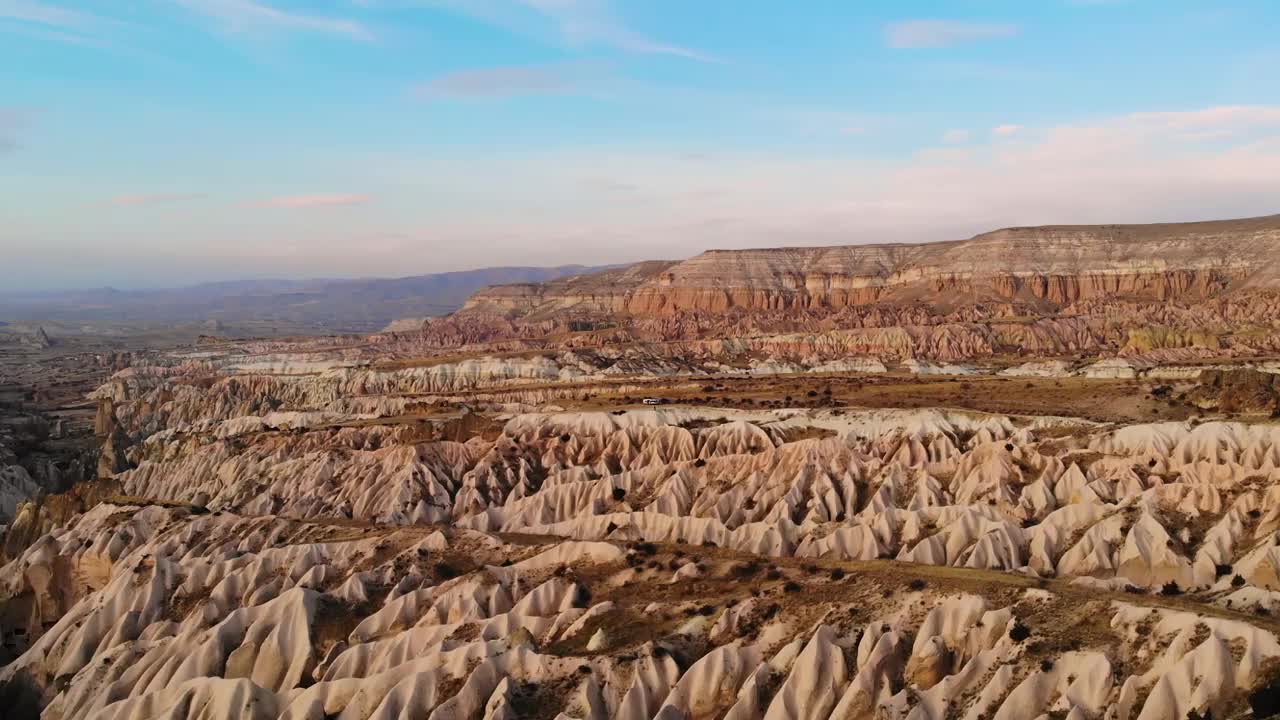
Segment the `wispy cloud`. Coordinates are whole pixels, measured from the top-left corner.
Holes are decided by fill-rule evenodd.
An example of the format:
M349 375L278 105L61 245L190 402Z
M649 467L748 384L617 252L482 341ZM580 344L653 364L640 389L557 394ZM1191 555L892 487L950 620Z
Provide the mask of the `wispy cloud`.
M311 194L309 195L301 195L279 196L267 199L253 204L263 207L291 209L299 209L359 205L368 203L372 200L371 196L363 194Z
M513 66L465 70L443 74L417 88L417 94L422 97L478 98L538 94L558 94L571 91L575 86L574 82L559 69L547 67L521 67Z
M896 22L886 25L884 33L886 45L893 48L934 48L947 47L968 42L1016 36L1019 30L1017 25L1009 23L981 23L951 20L922 19Z
M672 55L700 61L715 61L712 57L698 51L656 40L629 28L617 18L606 0L518 0L524 5L552 19L558 24L561 34L568 40L575 43L608 45L629 52Z
M1001 138L1006 138L1011 137L1017 134L1023 129L1023 125L1013 124L1000 124L991 129L991 133L994 137Z
M1129 116L1132 121L1166 127L1171 130L1190 132L1213 131L1229 133L1267 127L1280 127L1280 107L1268 106L1238 106L1218 106L1192 111L1169 111L1136 113Z
M56 6L35 0L0 0L0 19L32 23L57 28L83 28L96 23L96 18L89 14Z
M282 9L254 0L172 0L178 4L202 15L215 19L228 30L234 32L273 31L301 31L344 36L361 41L372 41L376 36L365 24L351 19L317 15Z
M971 137L971 131L964 129L949 129L942 134L942 141L946 143L953 144L962 143L968 141Z
M88 47L108 48L109 44L103 38L103 32L107 27L123 25L119 21L82 11L69 9L38 0L0 0L0 32L11 32L45 40Z
M1194 142L1179 137L1181 126L1215 127L1270 120L1264 107L1245 113L1206 108L1185 112L1108 116L1081 123L1024 126L1017 134L1018 142L989 142L991 125L972 131L970 141L960 146L944 146L906 158L850 163L843 157L805 156L788 152L718 152L706 162L692 163L682 156L654 154L649 148L554 151L519 159L481 159L448 178L461 194L484 193L487 206L538 206L538 217L508 213L478 213L472 208L447 209L431 220L439 223L437 236L462 246L467 238L504 243L504 253L545 252L554 237L569 254L609 244L651 257L686 257L691 248L776 246L781 238L794 245L951 239L1003 226L1051 223L1134 222L1244 216L1275 211L1275 178L1280 176L1280 129L1246 134L1229 141ZM584 183L583 178L600 178L600 170L636 189L629 195L614 194L612 182Z
M719 58L701 51L661 41L633 29L619 18L610 0L491 0L480 2L473 0L432 0L432 4L519 32L527 32L528 24L522 21L522 16L532 13L551 25L560 41L574 45L602 46L632 53L668 55L704 62L722 62Z
M1275 179L1280 176L1280 126L1268 126L1280 108L1256 107L1247 112L1213 107L1096 117L1087 121L1044 125L1029 115L1015 142L972 142L906 158L874 157L851 163L845 154L726 148L659 152L648 146L551 147L522 153L465 153L452 157L409 151L377 160L369 171L379 178L433 178L438 184L419 214L379 230L409 234L415 247L458 268L492 265L495 255L514 265L571 261L616 262L652 257L686 257L697 249L953 239L1001 226L1052 223L1141 222L1247 216L1275 211ZM365 251L367 206L356 208L255 210L285 220L323 220L270 229L290 253L256 243L257 233L226 232L240 224L189 230L217 249L200 260L224 273L243 272L243 258L266 252L277 265L259 264L264 272L286 268L295 273L406 274L404 255L372 256ZM102 264L118 263L123 277L160 255L150 246L121 241ZM1201 142L1181 137L1189 125L1199 131L1247 128L1231 138ZM285 208L318 206L313 195L274 202ZM171 227L149 229L155 247L165 247ZM990 123L974 127L972 140L991 140ZM9 263L31 274L37 263ZM191 266L191 255L177 257L183 268ZM826 125L828 135L844 123Z
M198 199L206 197L202 194L192 193L144 193L142 194L127 194L117 196L111 199L111 204L124 207L134 207L148 205L166 204Z
M898 189L911 192L915 205L937 210L947 204L959 215L967 207L982 209L990 222L999 217L1004 225L1050 222L1114 222L1225 217L1274 212L1274 180L1280 168L1280 107L1251 106L1247 111L1231 107L1211 107L1187 111L1132 113L1088 122L1022 129L1023 142L979 147L969 157L929 157L897 172ZM1203 133L1222 131L1230 135L1186 136L1188 128ZM1043 174L1044 167L1054 167L1053 174Z

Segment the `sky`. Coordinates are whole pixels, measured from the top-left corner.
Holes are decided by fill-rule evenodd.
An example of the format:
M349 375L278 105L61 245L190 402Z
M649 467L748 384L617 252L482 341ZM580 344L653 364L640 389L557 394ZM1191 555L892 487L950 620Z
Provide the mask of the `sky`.
M1166 0L378 0L0 0L0 291L90 287L170 287L211 280L411 275L501 265L595 264L689 257L707 249L949 240L1009 225L1177 221L1280 213L1280 2Z

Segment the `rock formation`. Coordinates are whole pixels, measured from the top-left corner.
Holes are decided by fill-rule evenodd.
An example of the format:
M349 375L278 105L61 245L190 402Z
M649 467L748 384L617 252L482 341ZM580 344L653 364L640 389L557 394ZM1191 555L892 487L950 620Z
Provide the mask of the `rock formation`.
M1063 356L1181 352L1189 356L1263 355L1280 347L1280 332L1274 313L1280 294L1280 277L1271 258L1280 248L1280 215L1246 220L1135 226L1060 226L1004 229L962 241L923 244L710 251L682 262L650 262L549 283L497 286L477 292L458 314L423 324L426 345L458 345L537 340L572 332L579 347L637 341L685 342L739 338L766 352L782 335L800 332L821 339L809 352L820 352L823 344L844 345L847 352L886 357L952 360L998 355Z
M583 306L638 315L666 315L690 311L825 309L922 299L937 306L992 299L1039 301L1061 308L1082 301L1123 297L1161 300L1206 298L1234 286L1272 289L1271 254L1280 248L1280 215L1246 220L1152 225L1060 226L1003 229L962 241L905 245L885 244L837 247L710 251L680 263L643 263L620 270L542 285L502 286L479 292L465 307L469 309L491 306L537 314Z
M1280 645L1269 617L1280 608L1280 432L1270 425L1220 421L1105 425L1062 417L1010 416L953 410L684 408L540 411L521 405L486 415L449 403L407 420L440 400L609 382L607 359L593 351L546 357L483 357L405 366L271 345L230 347L194 360L180 351L126 368L99 389L99 432L111 447L110 478L18 507L0 573L0 603L11 660L0 672L1 698L17 717L79 718L230 717L911 718L1049 716L1143 718L1229 715L1271 697ZM1062 377L1079 369L1068 363L1031 362L1008 374L1018 378ZM1201 372L1204 387L1233 387L1253 376L1212 369ZM882 373L861 361L826 365L827 373ZM805 368L758 364L755 377ZM915 362L918 374L957 369Z
M1062 582L1038 589L1015 576L983 575L981 595L958 587L946 576L923 575L907 585L876 563L762 563L715 548L592 542L514 545L482 532L423 528L367 532L336 525L159 508L99 505L59 534L43 539L7 567L0 593L25 602L32 620L30 648L0 672L9 716L112 718L200 717L207 718L525 718L820 718L1065 717L1180 718L1195 713L1220 717L1265 701L1280 644L1274 634L1226 611L1209 615L1152 598L1086 593ZM685 568L704 568L685 580Z
M12 718L135 720L202 718L571 720L996 719L1141 720L1272 716L1280 702L1280 426L1276 426L1280 295L1274 262L1280 219L1167 226L1009 229L953 243L723 252L481 292L457 315L371 336L213 342L136 356L95 358L89 378L112 374L89 394L31 380L18 395L43 401L49 413L0 422L0 509L8 521L0 567L0 707ZM70 431L96 437L102 449L70 488L43 485L28 436L63 440Z

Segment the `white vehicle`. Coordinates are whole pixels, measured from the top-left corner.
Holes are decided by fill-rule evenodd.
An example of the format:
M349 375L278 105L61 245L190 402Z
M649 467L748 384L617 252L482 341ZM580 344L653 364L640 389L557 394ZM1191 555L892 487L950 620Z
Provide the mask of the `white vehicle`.
M662 402L662 400L658 398L644 398L641 402L645 405L660 405Z

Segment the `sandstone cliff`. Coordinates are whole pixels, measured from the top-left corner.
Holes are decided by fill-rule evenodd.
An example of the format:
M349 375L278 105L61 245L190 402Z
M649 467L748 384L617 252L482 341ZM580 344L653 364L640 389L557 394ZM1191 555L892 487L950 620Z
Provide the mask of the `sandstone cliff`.
M1123 297L1160 300L1209 297L1235 286L1278 287L1270 263L1280 245L1280 215L1253 219L1175 224L1035 227L1001 229L966 240L912 245L900 244L709 251L680 263L648 262L602 273L546 283L499 286L479 291L463 310L500 310L538 317L565 311L623 312L633 315L666 315L693 310L722 312L737 308L756 310L830 309L884 302L920 302L941 307L977 301L1002 299L1061 306L1083 300Z
M424 323L420 337L407 340L413 348L451 347L503 352L554 347L596 347L645 342L727 342L745 351L830 358L850 354L953 360L993 355L1140 355L1175 351L1186 357L1262 355L1280 348L1280 272L1273 259L1280 250L1280 215L1253 219L1175 224L1007 228L957 242L709 251L682 262L651 262L544 283L496 286L477 292L459 313ZM407 342L403 333L391 341Z

